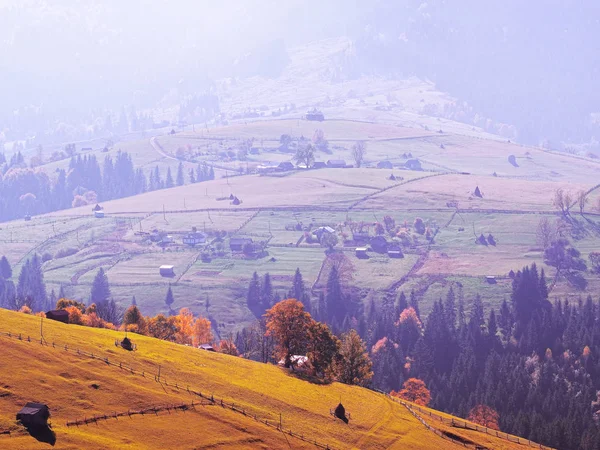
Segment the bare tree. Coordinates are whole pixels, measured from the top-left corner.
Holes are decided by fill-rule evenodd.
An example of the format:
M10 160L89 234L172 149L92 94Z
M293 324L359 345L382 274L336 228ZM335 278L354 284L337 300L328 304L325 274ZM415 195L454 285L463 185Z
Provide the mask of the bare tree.
M552 242L558 238L558 231L556 225L551 222L547 217L542 217L539 222L536 232L536 239L537 243L543 247L543 249L547 249Z
M580 190L577 197L577 202L580 210L580 214L584 215L583 214L583 213L585 206L588 202L587 192L583 190Z
M564 188L558 188L555 192L553 200L553 206L562 212L563 217L568 217L570 213L570 209L573 203L573 199L571 193L562 189Z
M310 144L306 146L299 146L297 150L296 154L294 158L297 164L305 166L306 169L309 169L313 165L314 161L314 147Z
M366 143L363 141L357 141L352 147L352 153L356 166L360 168L366 153Z

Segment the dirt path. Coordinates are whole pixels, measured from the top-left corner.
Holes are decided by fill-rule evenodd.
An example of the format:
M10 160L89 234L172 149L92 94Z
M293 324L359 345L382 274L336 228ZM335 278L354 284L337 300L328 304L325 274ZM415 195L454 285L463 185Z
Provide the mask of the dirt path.
M155 136L150 139L150 143L154 150L162 156L162 157L173 160L177 160L178 159L174 157L167 154L159 143L157 141Z

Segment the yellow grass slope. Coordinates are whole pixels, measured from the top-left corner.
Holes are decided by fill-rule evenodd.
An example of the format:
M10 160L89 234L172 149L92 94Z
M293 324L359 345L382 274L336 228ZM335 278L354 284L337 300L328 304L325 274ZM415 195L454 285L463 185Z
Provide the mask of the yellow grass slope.
M324 386L312 384L296 378L279 368L225 355L211 353L133 334L138 350L130 353L114 346L114 341L123 333L61 324L44 319L44 336L50 346L42 346L39 342L40 318L4 310L0 310L0 331L31 336L32 342L0 335L0 431L11 429L11 436L0 435L0 448L47 448L18 429L14 421L15 414L28 400L47 403L52 413L51 423L56 434L56 448L316 448L254 420L253 415L277 423L281 412L283 427L335 448L385 449L459 448L428 430L401 405L383 396L364 389L336 383ZM67 427L66 423L75 419L164 405L198 402L202 399L187 392L187 387L234 404L247 412L247 416L216 405L197 405L194 410L112 419L85 426ZM479 433L456 429L456 433L479 445L500 449L517 448L517 445ZM94 359L64 350L64 344L109 359L110 363L121 362L146 373L144 377ZM329 415L329 411L341 399L353 419L347 425ZM152 375L160 366L162 384L157 383Z

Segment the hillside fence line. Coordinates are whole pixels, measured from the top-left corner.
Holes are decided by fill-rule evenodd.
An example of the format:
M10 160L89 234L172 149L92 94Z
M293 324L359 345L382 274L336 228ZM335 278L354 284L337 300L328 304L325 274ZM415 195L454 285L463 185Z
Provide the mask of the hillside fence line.
M156 373L137 370L125 363L115 361L92 352L87 352L76 347L46 341L44 338L32 338L21 333L16 333L0 331L0 336L17 339L23 342L38 343L44 346L65 351L81 357L86 357L100 361L111 367L115 367L134 375L153 380L158 383L184 393L202 398L210 403L246 416L284 434L301 440L318 448L326 450L337 450L327 443L322 443L302 433L295 432L291 429L283 427L280 414L271 412L271 416L279 416L279 420L261 417L233 401L229 402L222 398L218 399L212 394L204 393L199 390L192 389L189 385L170 382L164 376L160 374L160 370ZM67 426L82 424L97 423L98 420L106 420L115 417L114 413L89 418L79 419L67 422ZM136 414L145 415L147 410L152 412L155 407L151 407L146 410L140 410ZM119 413L126 415L134 415L134 411L130 413ZM179 405L176 409L181 410L185 406ZM163 410L169 410L167 405Z
M404 406L427 427L438 434L444 434L427 423L421 415L437 420L450 426L484 433L510 442L546 450L554 450L554 449L521 437L515 436L493 429L468 422L460 419L443 417L442 415L436 414L429 410L424 409L413 403L403 401L403 400L380 391L376 391L383 394L391 400ZM459 441L460 446L465 444Z

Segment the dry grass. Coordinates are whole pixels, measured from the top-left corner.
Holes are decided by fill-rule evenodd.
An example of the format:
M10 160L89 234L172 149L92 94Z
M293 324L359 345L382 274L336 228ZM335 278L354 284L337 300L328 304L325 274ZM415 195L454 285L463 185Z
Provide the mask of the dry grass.
M240 448L288 448L304 448L303 443L284 436L242 415L232 413L215 406L197 407L196 412L106 421L90 426L67 428L66 421L81 417L145 407L157 404L191 402L188 392L172 388L175 382L235 403L246 410L276 422L281 412L284 426L338 448L380 449L385 448L411 449L454 448L451 444L428 431L401 406L383 396L364 389L338 384L314 385L291 376L280 368L133 335L138 351L129 353L115 347L113 342L121 333L61 324L46 320L43 325L46 340L64 343L115 361L122 361L138 370L154 373L161 364L161 378L170 386L162 386L148 376L143 378L103 363L39 344L2 337L3 357L0 361L3 394L0 398L0 424L13 427L15 414L23 403L34 400L47 403L51 410L53 427L57 437L57 448L206 448L213 446ZM39 318L0 309L2 331L20 332L26 335L39 336ZM12 437L0 437L2 446L40 448L31 437L19 434ZM347 426L329 416L329 410L341 399L353 417ZM496 441L488 448L508 448L500 441ZM488 437L474 435L473 440L487 443Z
M400 186L376 195L367 201L361 204L361 208L381 209L395 207L401 209L413 207L424 208L445 208L448 201L458 201L460 209L497 209L520 210L549 211L553 210L552 201L555 190L560 187L575 192L581 189L589 189L591 185L580 183L561 181L553 182L503 178L490 176L465 175L451 174L438 177L430 177ZM475 197L473 193L478 185L484 198Z
M341 186L326 180L321 180L284 177L263 177L256 175L217 180L157 191L103 203L106 214L125 213L162 212L164 206L167 211L179 211L210 208L233 210L242 208L259 208L320 205L339 206L347 205L372 192L372 189ZM74 216L91 214L89 206L59 212L63 215L68 214ZM216 200L221 197L229 197L230 193L237 196L244 202L239 206L232 205L229 200Z

